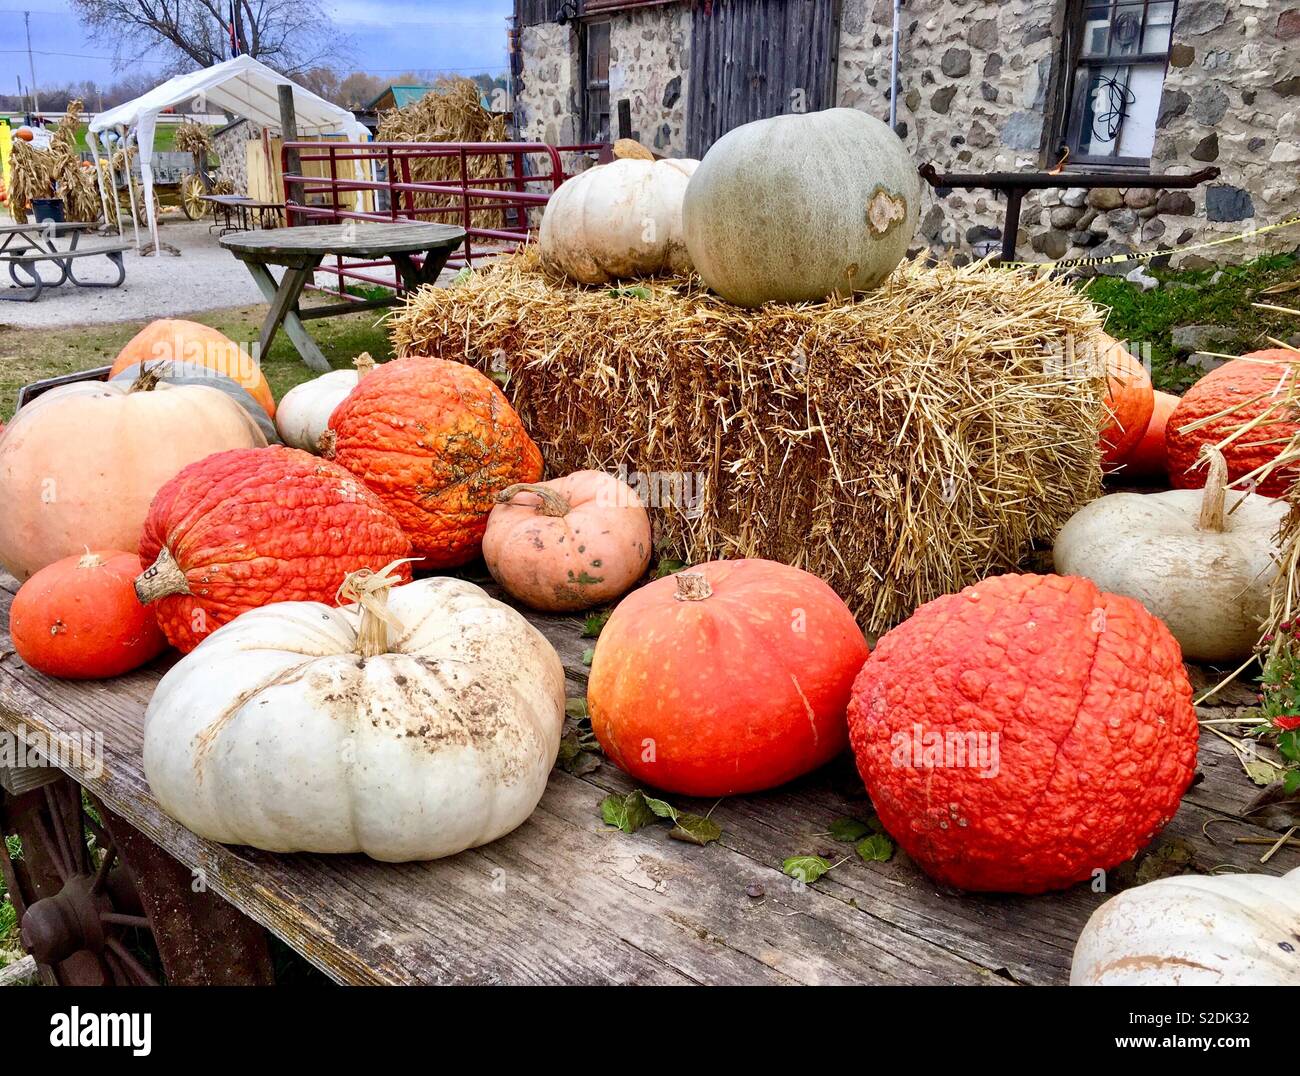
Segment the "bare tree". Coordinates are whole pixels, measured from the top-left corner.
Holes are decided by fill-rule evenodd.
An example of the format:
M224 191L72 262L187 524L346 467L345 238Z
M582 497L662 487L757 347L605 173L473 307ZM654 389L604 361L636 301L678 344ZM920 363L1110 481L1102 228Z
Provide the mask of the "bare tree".
M192 61L205 68L230 57L232 4L227 0L71 0L71 7L86 27L117 41L119 49L138 54L160 47L171 54L180 68ZM346 41L335 31L320 0L239 0L233 5L241 34L240 50L289 75L337 60L349 49Z

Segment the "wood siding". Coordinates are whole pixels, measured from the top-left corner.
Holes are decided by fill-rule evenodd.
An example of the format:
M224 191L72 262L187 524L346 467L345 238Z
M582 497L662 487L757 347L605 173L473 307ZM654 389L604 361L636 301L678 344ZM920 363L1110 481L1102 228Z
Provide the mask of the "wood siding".
M714 0L711 6L700 3L694 7L688 96L687 144L690 157L701 157L718 137L740 124L788 112L820 110L834 106L840 0Z

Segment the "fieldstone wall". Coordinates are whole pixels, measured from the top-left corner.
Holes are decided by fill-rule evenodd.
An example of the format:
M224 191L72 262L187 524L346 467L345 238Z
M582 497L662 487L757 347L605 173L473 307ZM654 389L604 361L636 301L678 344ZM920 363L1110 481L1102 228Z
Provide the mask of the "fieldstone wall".
M611 19L611 49L610 94L613 131L617 132L616 102L622 98L630 100L633 132L641 142L663 156L680 156L686 152L686 83L688 79L691 9L686 3L614 15Z
M220 162L215 176L231 181L235 193L246 195L248 191L247 152L244 145L246 141L261 139L262 128L249 120L243 120L221 130L214 135L213 145Z
M1021 257L1044 259L1105 256L1159 247L1189 245L1270 223L1300 212L1300 5L1287 8L1276 0L1183 0L1179 7L1151 169L1190 173L1212 162L1223 170L1217 182L1189 192L1115 188L1044 191L1026 196L1017 243ZM899 133L919 162L932 161L942 171L984 172L1044 167L1053 148L1044 146L1049 87L1057 64L1059 4L1026 0L904 0L898 112ZM892 6L889 0L844 0L838 76L838 104L888 116ZM982 255L999 247L1005 205L989 192L927 192L920 233L931 248ZM1191 267L1256 256L1267 250L1294 249L1300 236L1292 229L1226 246L1174 256L1172 265Z
M523 73L516 90L515 103L516 130L519 140L545 142L551 145L573 144L580 141L580 114L577 93L579 83L577 38L571 27L548 22L522 28L520 32L520 47L523 58Z

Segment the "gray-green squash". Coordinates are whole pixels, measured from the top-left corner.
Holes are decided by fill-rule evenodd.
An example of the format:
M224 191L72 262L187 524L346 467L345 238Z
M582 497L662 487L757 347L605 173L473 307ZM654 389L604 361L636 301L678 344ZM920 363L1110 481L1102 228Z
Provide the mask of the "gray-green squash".
M683 228L690 259L706 284L725 299L745 307L770 301L801 302L866 291L878 286L903 260L918 224L921 187L916 164L889 126L856 109L839 108L813 113L783 115L746 124L727 133L710 148L689 181L683 203Z

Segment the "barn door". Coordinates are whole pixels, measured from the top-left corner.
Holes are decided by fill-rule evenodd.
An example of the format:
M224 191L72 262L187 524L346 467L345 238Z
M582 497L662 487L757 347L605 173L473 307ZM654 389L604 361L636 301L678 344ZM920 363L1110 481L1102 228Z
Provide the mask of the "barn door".
M694 5L690 65L687 142L690 157L700 157L719 136L744 123L789 112L810 112L833 106L840 0L714 0Z

